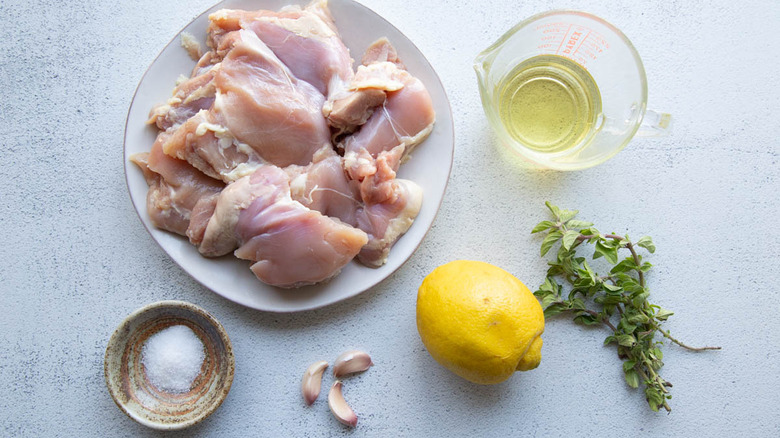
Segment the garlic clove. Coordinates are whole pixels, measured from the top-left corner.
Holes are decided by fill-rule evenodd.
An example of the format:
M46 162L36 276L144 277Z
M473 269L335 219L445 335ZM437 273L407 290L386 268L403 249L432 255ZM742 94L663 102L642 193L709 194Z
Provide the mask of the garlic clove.
M357 416L347 403L343 396L342 389L342 381L335 381L328 394L328 402L331 412L338 421L348 426L355 427L357 424Z
M304 400L307 405L312 405L319 395L321 388L322 377L325 370L328 366L327 361L319 361L310 365L305 372L301 384L301 388Z
M336 360L333 369L333 375L337 378L348 374L365 371L374 364L373 363L369 355L362 351L352 350L342 353Z

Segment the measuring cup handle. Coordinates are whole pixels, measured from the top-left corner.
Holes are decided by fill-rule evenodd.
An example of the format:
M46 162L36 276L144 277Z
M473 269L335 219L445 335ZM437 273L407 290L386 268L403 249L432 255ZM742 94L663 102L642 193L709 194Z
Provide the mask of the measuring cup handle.
M643 120L635 136L651 137L667 135L670 130L672 122L671 114L666 113L662 113L651 110L646 110Z

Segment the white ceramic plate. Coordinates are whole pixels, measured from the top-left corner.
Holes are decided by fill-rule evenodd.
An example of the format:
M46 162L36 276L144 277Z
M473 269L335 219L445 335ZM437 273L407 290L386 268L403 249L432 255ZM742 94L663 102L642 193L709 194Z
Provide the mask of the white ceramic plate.
M276 288L260 282L249 270L250 263L230 256L213 259L204 258L186 238L155 228L150 222L146 208L147 185L140 170L128 160L132 154L150 150L158 129L145 124L150 108L169 97L179 74L189 75L195 63L181 46L178 35L167 45L145 73L137 89L129 110L125 132L124 153L126 179L132 201L147 230L169 256L197 281L225 298L255 309L278 312L291 312L318 308L356 295L374 286L397 270L415 251L432 224L444 195L452 164L454 144L453 122L449 102L438 76L420 51L397 29L371 10L351 0L330 0L329 6L344 43L350 50L353 58L359 60L370 43L383 36L390 40L410 72L421 80L430 92L436 113L436 124L429 138L415 149L410 160L400 167L398 177L413 180L423 188L424 198L420 213L410 229L394 246L385 265L377 269L368 268L355 261L350 262L339 275L327 283L290 290ZM216 5L196 18L182 30L199 38L204 47L209 14L221 8L276 10L296 0L227 0Z

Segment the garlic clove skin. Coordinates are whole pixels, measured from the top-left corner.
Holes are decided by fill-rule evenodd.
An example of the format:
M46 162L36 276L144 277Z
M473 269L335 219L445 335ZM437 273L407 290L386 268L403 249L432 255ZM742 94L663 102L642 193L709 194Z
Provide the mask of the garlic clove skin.
M337 378L350 374L358 372L366 371L373 363L369 355L362 351L352 350L342 353L336 360L333 369L333 375Z
M328 394L328 403L331 411L335 418L341 423L351 427L356 427L358 419L355 413L347 403L343 396L342 389L342 381L335 381Z
M319 395L321 387L322 378L325 370L328 366L328 362L324 361L319 361L310 365L305 372L302 380L301 387L302 393L304 400L307 405L312 405Z

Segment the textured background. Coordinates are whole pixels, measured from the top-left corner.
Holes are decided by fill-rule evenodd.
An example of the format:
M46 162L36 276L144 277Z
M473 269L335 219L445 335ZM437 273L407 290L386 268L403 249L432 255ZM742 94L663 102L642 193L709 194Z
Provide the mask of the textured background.
M3 249L0 279L0 436L157 436L117 410L104 385L102 363L107 340L120 321L134 309L161 299L187 300L210 310L227 328L236 351L237 373L229 398L213 416L179 436L332 436L631 436L643 432L657 436L777 436L780 377L778 297L778 141L777 37L780 9L778 1L484 1L363 1L413 40L436 68L451 98L456 130L455 161L448 190L435 224L417 252L394 276L356 298L319 310L287 315L256 312L229 302L196 284L157 247L133 212L124 181L122 157L123 124L134 89L152 59L184 25L212 4L213 0L108 2L94 0L53 2L0 0L0 84L4 93L0 103L0 245ZM659 251L648 259L656 266L649 279L653 301L676 312L666 327L689 344L723 345L721 352L691 353L667 344L663 375L674 384L671 415L650 413L640 392L626 388L614 350L602 347L605 330L582 328L561 317L547 321L542 366L495 387L480 387L463 381L437 365L422 347L414 323L416 290L423 277L436 266L456 258L481 259L506 268L534 288L542 281L545 264L538 256L539 241L528 232L545 215L544 200L575 209L602 229L653 236ZM674 133L663 139L638 139L606 165L574 173L524 170L505 161L484 118L471 65L474 56L514 24L531 14L558 7L585 8L622 28L642 55L649 79L649 106L674 114ZM371 351L377 366L350 381L345 393L361 419L353 432L334 422L323 399L305 409L299 394L299 377L310 361L331 359L350 346Z

